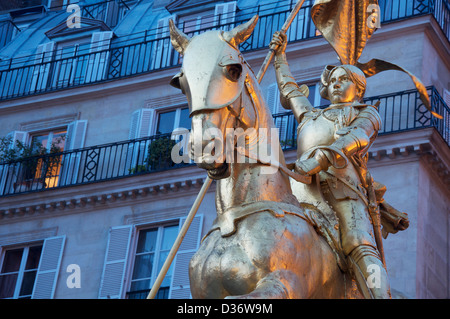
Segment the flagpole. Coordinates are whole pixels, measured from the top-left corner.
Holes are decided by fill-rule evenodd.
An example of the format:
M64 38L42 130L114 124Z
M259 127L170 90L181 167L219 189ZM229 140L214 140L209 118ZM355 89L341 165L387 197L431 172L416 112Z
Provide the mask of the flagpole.
M200 205L212 181L211 177L207 176L199 193L174 243L165 261L155 282L152 287L147 299L154 299L171 264L179 248ZM274 56L276 48L271 47L258 73L257 77L258 83L260 83L266 72ZM286 32L292 23L296 15L297 15L305 0L299 0L294 7L284 24L281 30L282 32Z
M258 84L259 83L260 83L266 72L275 54L276 47L269 47L269 51L257 75ZM305 0L299 0L296 4L285 22L282 27L281 32L286 32L289 28L300 9L303 5Z
M212 179L207 176L197 197L182 227L171 249L151 290L147 298L148 299L154 299L167 272L170 267L173 260L183 240L202 201L208 189L212 182Z

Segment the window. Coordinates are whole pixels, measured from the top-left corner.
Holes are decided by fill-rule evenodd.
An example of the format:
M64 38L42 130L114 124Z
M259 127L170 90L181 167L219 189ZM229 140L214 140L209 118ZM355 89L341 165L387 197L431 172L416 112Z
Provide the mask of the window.
M179 229L178 224L162 226L141 230L139 233L135 256L130 289L127 295L129 299L145 299L147 296L161 269L175 241ZM167 273L156 296L156 299L168 299L169 296L171 280L173 272L173 263Z
M61 163L62 155L57 156L47 156L40 158L37 163L34 179L44 179L45 188L48 188L57 186L61 168ZM66 134L67 134L67 130L58 130L45 133L34 135L31 138L32 147L36 150L39 148L45 149L47 153L59 153L64 151Z
M168 111L160 112L158 115L156 130L156 134L163 134L172 133L176 128L180 128L191 129L191 120L189 117L189 109L186 107Z
M214 13L211 9L207 11L203 11L200 13L192 14L180 17L180 26L181 24L185 33L190 35L195 32L203 29L212 28L215 20Z
M114 299L124 298L133 299L145 299L150 291L180 230L180 225L184 225L187 217L181 217L169 222L163 222L146 227L131 225L127 225L111 227L108 240L98 298L103 299L109 298ZM189 262L199 247L203 226L203 217L200 213L194 217L168 272L155 298L186 299L191 298L189 277L188 273Z
M323 98L320 94L320 83L315 83L317 84L309 84L308 86L309 90L309 94L308 99L310 102L314 107L319 107L331 104L329 100Z
M36 244L19 248L15 248L9 249L4 252L0 276L0 298L4 299L5 298L31 298L35 282L37 272L42 250L42 244Z

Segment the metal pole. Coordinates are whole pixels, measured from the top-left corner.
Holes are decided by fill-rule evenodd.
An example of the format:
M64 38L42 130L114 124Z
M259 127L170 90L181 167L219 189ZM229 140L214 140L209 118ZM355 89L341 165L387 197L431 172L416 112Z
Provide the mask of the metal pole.
M153 286L147 298L148 299L154 299L167 272L170 267L173 260L181 244L200 205L208 189L212 182L212 179L207 176L197 197L177 237L174 244L171 249Z
M257 75L257 79L258 83L260 83L270 64L275 54L275 49L277 48L269 47L269 51ZM289 28L293 21L296 15L297 15L305 0L301 0L299 1L298 1L285 22L282 27L281 31L286 32Z
M207 176L203 185L178 235L173 246L172 247L154 284L147 298L148 299L154 299L171 264L176 254L199 207L212 181L208 176ZM270 64L275 52L275 48L270 48L265 60L258 73L257 77L258 83L260 83ZM299 0L285 22L281 30L281 31L286 32L301 8L305 0Z

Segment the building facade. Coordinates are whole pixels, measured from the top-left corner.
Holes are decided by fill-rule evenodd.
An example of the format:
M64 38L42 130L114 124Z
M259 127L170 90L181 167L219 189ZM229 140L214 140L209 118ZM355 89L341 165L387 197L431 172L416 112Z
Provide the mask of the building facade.
M244 0L233 1L187 0L88 0L77 2L66 0L8 1L0 5L0 177L0 298L145 298L149 291L206 177L206 173L191 163L173 163L169 153L174 143L185 140L185 134L171 135L176 128L191 128L186 97L168 84L180 67L181 57L171 48L167 22L172 18L184 32L191 36L209 29L229 29L258 14L260 18L253 34L241 47L244 56L256 73L263 62L273 33L281 28L295 1ZM370 152L369 167L374 178L387 186L386 201L409 216L410 225L407 230L388 236L384 241L388 272L393 289L411 298L450 298L450 148L450 6L446 0L379 0L381 25L369 42L360 61L378 58L400 65L420 78L427 87L433 110L444 116L443 120L434 119L423 105L410 78L403 73L388 71L368 79L365 101L375 104L378 100L383 127ZM324 65L336 63L336 54L316 30L310 18L311 1L306 0L290 29L287 57L296 80L310 88L309 100L317 107L327 105L317 90ZM156 297L161 298L190 298L187 263L215 219L215 186L213 182ZM281 107L272 65L261 83L277 125L287 162L296 160L296 127L292 114Z

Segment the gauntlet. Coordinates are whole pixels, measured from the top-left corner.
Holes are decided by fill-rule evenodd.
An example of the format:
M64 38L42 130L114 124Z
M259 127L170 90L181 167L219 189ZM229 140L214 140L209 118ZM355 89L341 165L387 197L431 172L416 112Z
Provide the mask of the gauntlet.
M311 175L316 174L322 170L326 171L331 165L337 168L345 168L348 164L348 159L358 153L365 153L368 149L376 137L381 125L381 119L375 107L367 106L362 109L356 119L347 127L341 129L336 132L337 138L330 146L318 146L311 151L306 159L301 158L297 160L295 169L298 173Z

